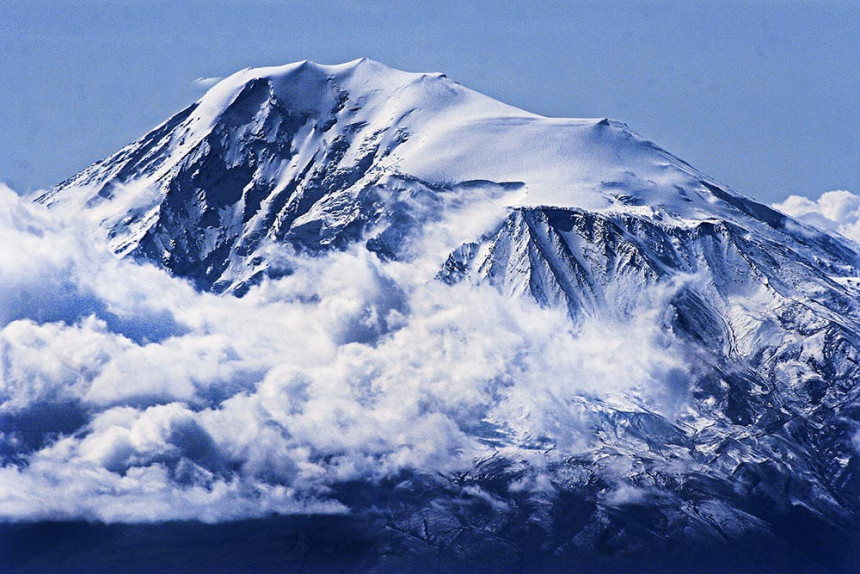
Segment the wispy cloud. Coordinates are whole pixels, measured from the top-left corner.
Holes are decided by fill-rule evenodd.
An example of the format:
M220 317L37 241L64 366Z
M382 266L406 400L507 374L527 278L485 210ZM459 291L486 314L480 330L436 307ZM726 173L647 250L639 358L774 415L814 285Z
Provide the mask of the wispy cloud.
M209 89L223 79L222 77L199 77L192 82L197 88L204 89Z

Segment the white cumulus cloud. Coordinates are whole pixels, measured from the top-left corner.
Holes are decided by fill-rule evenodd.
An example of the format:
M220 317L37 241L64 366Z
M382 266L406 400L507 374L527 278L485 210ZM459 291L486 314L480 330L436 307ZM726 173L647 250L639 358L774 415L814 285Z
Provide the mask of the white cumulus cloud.
M433 279L433 264L384 262L361 248L312 258L288 254L293 275L255 287L243 299L204 293L154 267L115 257L72 220L32 204L0 185L0 519L84 519L109 521L220 520L294 512L343 512L348 509L331 497L331 486L346 480L373 480L406 470L448 472L470 468L474 461L501 450L526 458L518 445L541 441L554 444L553 456L564 457L588 447L594 414L583 402L584 396L609 401L622 395L669 417L684 393L670 382L684 380L689 368L675 342L660 329L655 315L644 313L629 322L595 321L574 329L565 312L507 298L488 286L447 285ZM457 233L458 226L443 220L428 245Z
M860 196L845 190L836 190L823 193L816 201L806 197L795 195L789 196L784 202L772 204L772 207L790 216L827 231L836 232L860 244Z

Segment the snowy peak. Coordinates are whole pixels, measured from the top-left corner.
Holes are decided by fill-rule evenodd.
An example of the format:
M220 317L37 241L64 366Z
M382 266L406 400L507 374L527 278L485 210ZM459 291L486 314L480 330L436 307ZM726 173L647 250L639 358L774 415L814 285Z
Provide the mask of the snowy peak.
M473 187L475 182L485 182L486 192L510 208L552 207L601 213L607 217L630 216L668 227L687 228L726 221L746 230L810 249L828 268L853 267L857 255L835 240L723 188L671 154L631 131L624 123L605 119L554 119L531 114L474 92L439 74L406 73L365 58L338 65L321 65L306 61L276 67L244 69L218 83L199 100L133 144L66 181L40 199L45 203L83 210L94 222L107 230L115 251L153 261L207 289L235 290L272 272L268 245L286 243L297 249L315 251L363 240L374 250L395 257L404 250L396 245L416 236L425 221L441 215L426 206ZM430 197L420 210L410 196Z
M360 59L345 64L328 66L306 61L276 67L250 68L240 71L223 80L210 89L198 103L197 108L188 121L189 127L195 123L202 132L218 123L223 114L240 103L242 93L260 86L266 86L272 99L291 112L312 114L322 118L342 109L348 94L353 93L352 107L376 107L379 103L374 96L382 94L387 98L426 80L428 75L402 72L367 59Z

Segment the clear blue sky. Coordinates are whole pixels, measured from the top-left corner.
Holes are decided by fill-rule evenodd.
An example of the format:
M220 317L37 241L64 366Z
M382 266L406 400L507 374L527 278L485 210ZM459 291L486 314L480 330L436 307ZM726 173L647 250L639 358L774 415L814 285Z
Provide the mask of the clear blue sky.
M43 2L0 0L0 180L22 191L49 186L129 143L201 95L193 80L202 76L225 76L243 67L280 64L305 59L331 64L366 56L409 71L442 71L467 86L533 112L553 116L614 117L737 191L770 202L794 193L813 196L838 187L860 193L860 4L852 1L788 2L498 2L320 1L297 2L227 1L187 2Z

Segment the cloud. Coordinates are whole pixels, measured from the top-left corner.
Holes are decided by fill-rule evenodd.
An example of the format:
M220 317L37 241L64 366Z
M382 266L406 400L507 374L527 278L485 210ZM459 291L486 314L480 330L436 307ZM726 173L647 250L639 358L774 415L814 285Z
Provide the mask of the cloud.
M788 215L827 231L836 232L860 244L860 197L846 190L837 190L823 193L816 201L802 196L792 195L783 202L773 204L772 207Z
M216 84L224 78L221 77L199 77L192 82L196 87L207 90Z
M314 258L284 252L293 274L252 288L242 299L204 293L154 267L114 257L79 221L30 203L0 185L0 513L4 519L86 519L135 522L193 518L212 521L290 512L344 512L349 509L331 496L332 486L344 481L377 479L406 470L446 473L470 469L476 460L500 452L522 461L535 455L564 458L588 448L597 416L585 399L634 410L640 405L671 418L686 390L671 382L689 379L680 344L663 333L655 313L640 313L634 321L596 321L574 328L565 311L509 299L488 286L446 285L433 279L441 253L463 239L463 224L447 218L429 226L412 263L385 262L361 248ZM469 220L474 234L494 223L487 213ZM547 481L537 478L534 487L547 489ZM436 264L419 257L425 250Z

